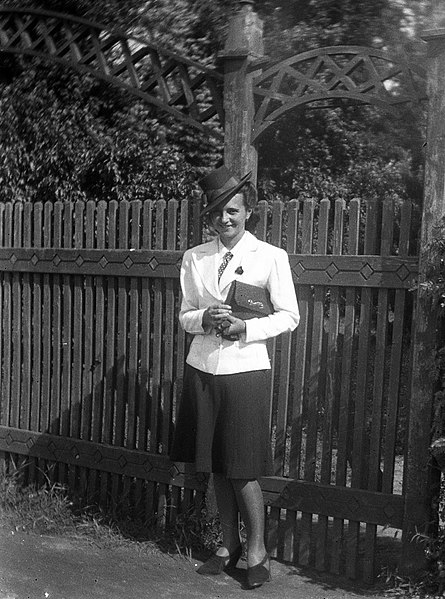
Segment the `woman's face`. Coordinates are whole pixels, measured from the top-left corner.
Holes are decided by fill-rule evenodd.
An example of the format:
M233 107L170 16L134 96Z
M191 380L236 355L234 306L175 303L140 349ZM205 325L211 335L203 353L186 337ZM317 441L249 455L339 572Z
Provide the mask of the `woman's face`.
M210 223L219 235L223 244L230 249L241 239L245 231L245 224L252 211L245 207L243 195L239 193L230 199L227 203L222 206L218 207L210 213Z

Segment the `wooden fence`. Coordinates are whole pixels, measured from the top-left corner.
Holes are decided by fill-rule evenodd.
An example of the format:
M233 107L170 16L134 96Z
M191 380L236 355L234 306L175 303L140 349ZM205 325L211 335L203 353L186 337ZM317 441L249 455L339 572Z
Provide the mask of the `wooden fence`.
M200 506L207 482L186 465L169 462L168 452L182 380L187 338L178 325L180 263L183 250L201 239L197 204L171 202L0 204L0 303L2 330L0 337L1 390L0 449L6 465L24 466L25 482L42 482L44 475L68 485L72 492L157 523L161 529L192 506ZM406 511L415 512L416 504L403 491L410 388L410 338L415 294L410 290L417 275L416 233L409 203L395 207L391 201L378 202L293 200L288 203L262 204L258 236L288 250L301 310L301 323L296 331L269 342L273 358L273 384L271 388L271 436L276 474L261 481L268 513L268 542L275 556L294 563L372 581L374 575L378 527L389 526L401 530Z

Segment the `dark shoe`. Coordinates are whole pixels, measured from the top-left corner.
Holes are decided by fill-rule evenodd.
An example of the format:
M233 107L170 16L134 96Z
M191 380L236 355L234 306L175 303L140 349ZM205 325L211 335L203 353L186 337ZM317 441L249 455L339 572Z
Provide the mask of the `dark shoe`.
M233 569L237 564L242 554L242 547L241 545L228 556L219 556L215 554L212 556L205 562L196 570L199 574L206 575L220 575L223 571Z
M270 565L270 561L269 556L266 552L266 554L262 561L254 566L247 568L247 588L252 589L259 587L265 583L271 580ZM269 567L266 567L266 563L268 563Z

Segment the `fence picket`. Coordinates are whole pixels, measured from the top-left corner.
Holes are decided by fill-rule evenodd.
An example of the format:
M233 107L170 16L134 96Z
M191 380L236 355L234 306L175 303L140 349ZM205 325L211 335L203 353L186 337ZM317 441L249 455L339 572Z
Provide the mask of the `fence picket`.
M386 354L387 325L388 321L388 289L382 288L378 290L378 306L376 332L373 399L371 413L370 445L368 467L368 489L376 491L381 490L382 484L381 459L381 441L384 411L384 390ZM384 199L381 220L381 243L380 252L383 256L391 254L393 238L394 204L392 200ZM368 583L373 580L375 564L374 560L377 528L375 524L366 524L363 578Z
M21 277L19 273L13 273L12 278L11 300L12 302L12 363L11 378L11 397L10 420L11 427L19 427L21 396L21 372L22 350L22 292ZM13 213L13 247L22 247L23 213L23 205L20 203L15 203Z
M138 378L139 342L138 338L140 325L139 318L140 294L139 282L135 277L130 278L129 301L128 354L127 417L127 437L126 446L133 449L137 446L137 413L138 393L137 382ZM139 200L130 201L130 248L135 249L139 249L140 245L140 235L141 213L142 204ZM137 478L134 482L134 507L139 510L141 502L142 481Z
M117 277L117 308L116 323L117 327L116 354L116 381L114 421L113 425L114 443L122 447L126 445L126 416L127 406L126 402L128 367L127 360L128 300L127 281L125 277ZM127 477L113 477L112 484L112 500L115 509L127 509L129 504L130 482ZM119 203L118 238L118 247L122 249L128 248L129 236L129 202L124 200Z
M41 279L43 288L41 312L42 332L42 348L41 346L42 358L41 395L40 400L41 405L40 414L40 430L43 432L48 432L51 424L51 415L50 411L51 403L51 376L52 356L51 352L52 334L52 294L51 275L45 273ZM53 204L50 202L45 202L43 206L43 247L52 247L52 220ZM45 472L54 470L55 462L43 462L41 467Z
M51 283L49 274L43 274L43 281L42 326L42 375L41 398L41 431L48 432L50 425L50 408L51 386L51 368L52 360L51 351L52 319L51 310L52 304ZM43 209L43 247L52 247L52 220L53 204L50 202L45 202Z
M360 333L357 362L357 385L355 397L354 416L354 431L352 461L352 487L363 488L366 484L365 480L367 473L367 468L365 462L366 451L368 446L366 435L367 398L369 371L369 344L371 339L373 298L372 290L364 287L361 291L360 322ZM359 545L361 526L360 522L349 521L348 532L348 545L347 574L350 578L356 578L358 565ZM377 215L377 206L375 202L367 201L367 208L364 253L369 254L374 254L376 249Z
M285 443L283 470L283 474L287 476L291 476L290 472L291 468L291 452L289 438L291 438L293 423L300 414L300 406L298 402L300 396L296 397L293 387L294 381L293 370L292 366L295 362L296 346L295 348L296 333L286 335L282 342L287 354L286 365L289 374L287 382L286 391L288 398L286 402ZM293 559L294 547L296 540L295 534L296 520L296 514L295 510L286 509L285 520L283 524L283 541L282 558L291 563ZM299 202L296 200L290 200L287 209L288 222L287 225L287 246L286 248L288 253L297 253L298 233Z
M321 448L330 451L330 444L324 448L320 438L319 429L321 423L323 427L323 434L327 436L324 442L328 443L331 432L331 418L329 408L326 401L325 387L322 382L326 375L324 363L324 337L325 305L327 288L323 287L316 287L314 294L314 319L311 364L313 369L310 376L309 393L309 401L313 406L312 413L309 417L309 422L307 440L307 455L312 463L306 471L309 480L314 480L316 468L320 472L320 461L318 455ZM328 530L328 517L319 514L317 525L317 536L315 552L315 565L318 570L325 570ZM320 202L320 211L318 223L318 241L316 254L326 255L328 247L329 223L331 205L329 200L325 199ZM318 413L324 412L323 424L318 419ZM322 469L318 476L325 474ZM323 456L329 459L329 455ZM320 482L326 482L323 478Z
M269 389L270 405L270 429L274 431L274 474L278 476L282 475L285 450L285 422L287 411L287 397L284 393L287 373L282 371L277 361L277 338L267 340L268 351L271 358L270 385ZM281 512L279 508L271 507L269 511L269 551L273 557L279 556L281 549L280 537L281 533ZM270 243L281 248L282 238L283 206L281 202L274 201L272 208L271 236ZM277 394L274 385L276 371L278 372L279 380ZM285 352L279 356L286 361L287 356Z
M102 435L102 425L104 393L104 357L105 335L105 294L104 289L105 281L103 276L95 276L92 282L94 291L92 301L94 305L93 311L94 315L93 321L94 325L92 329L93 333L92 376L91 407L91 428L90 437L93 442L99 443ZM106 232L106 201L99 201L96 207L95 214L95 238L93 244L96 248L101 249L105 248ZM89 473L88 488L88 494L90 501L97 501L100 497L100 475L96 469L91 469Z
M69 436L70 432L71 410L72 359L72 334L73 294L70 275L63 275L62 280L62 322L63 326L62 333L62 375L61 386L62 394L60 404L60 434L63 436ZM71 248L73 244L73 228L74 206L72 203L64 203L63 210L63 231L62 244L64 248ZM67 482L69 468L66 464L61 464L61 483Z
M41 394L40 396L41 382L41 371L42 361L41 356L42 322L41 317L42 295L42 275L38 274L33 274L32 278L33 284L33 313L32 317L33 327L33 337L32 388L31 411L31 430L40 430ZM42 234L43 228L42 218L43 206L39 201L34 207L33 232L33 247L42 247ZM37 459L31 462L30 475L30 481L40 483L42 479L41 461Z
M4 291L6 284L8 273L2 273L0 275L0 329L1 333L0 338L0 368L4 361L5 351L4 340L5 342L4 336L6 313L6 307ZM4 371L0 381L0 424L8 427L9 412L4 393ZM5 203L0 203L0 244L5 245L4 233L5 229ZM7 455L5 451L0 450L0 474L4 474L7 470Z
M102 442L108 444L113 443L113 436L115 397L116 367L115 353L116 349L116 297L117 283L116 276L108 279L106 287L106 303L107 307L106 314L105 358L104 381L104 400L103 419ZM108 205L108 225L107 234L108 248L113 249L117 248L118 212L118 203L113 200ZM118 487L118 475L110 475L105 472L101 472L100 481L100 501L104 506L113 499L111 487L115 488Z
M83 321L83 284L82 276L76 275L73 282L73 312L72 341L72 376L70 398L71 398L70 413L70 436L78 439L81 435L82 397L82 350L84 338ZM84 220L85 204L81 201L76 201L74 209L74 248L82 248L84 240ZM79 492L79 483L83 486L85 482L82 475L82 481L80 481L81 473L78 467L74 466L69 468L69 486Z
M179 404L179 400L181 396L184 370L184 363L186 355L186 335L181 326L178 325L177 341L176 364L176 375L174 383L175 413L176 414ZM181 202L180 209L179 243L179 249L183 251L187 250L188 242L189 214L189 202L186 200ZM179 309L182 296L180 286L178 283L178 307Z
M300 293L300 300L303 311L307 311L307 320L306 337L307 343L305 373L305 402L304 409L305 413L306 429L304 456L303 476L304 480L313 480L315 473L317 422L317 409L316 388L312 378L318 362L311 362L315 351L311 348L314 339L313 328L314 303L310 287L304 287ZM298 560L303 565L310 564L312 533L312 514L302 513L300 526ZM313 254L313 235L315 202L311 200L305 200L304 205L302 231L302 253ZM315 393L315 404L313 399Z
M382 492L392 493L394 489L394 478L397 429L397 419L399 411L400 397L400 382L403 352L403 332L405 319L406 295L402 290L396 290L395 293L393 314L391 352L391 360L389 376L387 425L385 435L383 467ZM404 202L401 209L400 233L398 250L400 256L406 257L409 253L412 207L411 202Z
M11 374L12 352L12 275L9 273L5 273L3 283L3 336L4 367L2 375L2 389L3 407L5 415L5 422L9 427L11 423ZM5 208L4 219L4 241L7 246L12 247L13 214L12 205L8 203Z
M329 314L327 328L327 347L325 356L326 364L324 383L324 415L322 425L322 438L321 442L322 450L320 470L320 482L327 485L331 483L334 426L336 407L337 356L337 350L340 316L340 288L332 287L329 291ZM329 551L328 535L329 531L329 519L325 516L320 516L318 520L317 543L317 568L323 571L327 569L328 554L332 555L332 551ZM332 250L333 255L341 255L343 246L343 228L345 204L342 199L335 202Z
M151 451L158 453L163 452L162 441L162 425L164 421L163 414L162 379L162 370L163 364L162 357L163 335L163 286L161 280L155 280L154 285L153 324L153 368L151 434L154 442L151 446ZM155 239L154 244L156 249L163 249L164 247L166 202L162 200L156 203ZM165 527L166 521L167 499L167 485L160 483L157 488L156 493L157 509L157 527L161 530Z
M178 327L175 298L177 294L177 282L172 279L165 280L165 294L164 337L163 341L164 347L163 392L164 409L163 413L162 436L162 445L163 453L167 455L169 451L174 401L173 392L174 394L174 373L175 333ZM176 243L178 232L178 202L174 199L169 199L167 206L167 250L176 250ZM178 505L180 501L180 490L177 486L170 489L170 498L167 517L169 523L173 523L176 517Z
M141 359L139 379L140 395L138 449L151 449L151 436L152 424L151 419L153 396L151 386L151 348L152 314L151 283L149 278L145 277L141 283ZM153 204L152 200L145 200L143 205L142 220L143 233L142 238L142 248L147 249L152 249ZM145 494L145 500L143 499L145 514L149 515L153 514L155 501L156 484L148 480L144 486Z
M356 313L355 288L346 288L345 293L345 300L341 373L340 386L340 398L338 416L337 451L335 484L345 486L347 481L347 467L351 462L352 430L353 432L352 413L351 383L353 376L353 357ZM343 519L335 518L333 524L333 530L332 535L333 543L330 568L333 573L340 574L343 557L344 523ZM358 253L360 218L360 201L352 200L349 206L348 241L347 251L350 256Z
M51 311L52 327L52 345L51 349L52 355L51 382L50 419L49 431L51 434L58 435L60 431L61 421L61 411L62 345L62 297L61 292L62 280L59 274L53 274L51 279L52 305ZM62 229L63 207L62 202L55 202L53 209L53 220L52 224L53 234L52 245L56 248L62 247ZM57 462L53 462L50 474L51 481L54 483L59 480L60 466ZM28 375L24 375L25 382Z
M20 423L20 428L30 429L31 412L31 389L32 371L31 366L32 328L31 307L32 297L30 273L24 273L22 290L23 298L23 332L22 337L23 341L22 368L21 408ZM32 204L27 202L24 206L24 212L23 219L25 224L23 238L23 243L24 247L31 247L32 233ZM0 364L2 360L0 355Z
M93 348L94 333L93 286L93 277L87 274L83 280L83 326L84 330L83 347L82 388L82 404L80 426L81 433L81 438L87 440L91 440L92 416L92 408ZM84 216L84 236L83 247L92 249L95 244L95 234L96 202L91 200L86 203L86 208ZM88 470L81 468L81 493L92 501L94 496L94 477L92 470Z

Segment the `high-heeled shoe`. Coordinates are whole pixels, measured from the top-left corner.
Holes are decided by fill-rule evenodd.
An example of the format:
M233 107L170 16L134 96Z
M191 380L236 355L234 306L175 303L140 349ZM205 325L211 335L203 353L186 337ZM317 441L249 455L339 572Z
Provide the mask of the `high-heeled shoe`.
M247 568L247 586L250 590L258 587L271 580L270 563L270 558L267 552L262 561L254 566ZM269 567L266 567L265 563L269 563Z
M219 556L215 554L213 555L196 570L199 574L206 575L218 575L225 571L235 568L242 554L242 547L241 545L228 556Z

